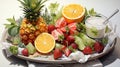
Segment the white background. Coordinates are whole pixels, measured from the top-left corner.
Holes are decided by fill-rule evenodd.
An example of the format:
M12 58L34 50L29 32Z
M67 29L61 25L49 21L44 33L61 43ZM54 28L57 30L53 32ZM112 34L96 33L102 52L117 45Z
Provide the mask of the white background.
M57 1L63 5L70 3L76 3L81 4L87 8L87 9L94 8L96 12L100 13L106 16L109 16L115 9L119 9L120 10L120 0L50 0L50 2L55 2ZM14 17L13 16L17 19L24 14L21 13L23 13L20 7L19 8L20 4L17 0L0 0L0 38L1 38L3 30L4 30L4 24L9 22L5 20L8 18ZM14 66L9 64L11 63L7 60L5 58L2 53L1 48L2 50L2 46L0 44L0 67L12 67ZM117 31L119 38L120 36L120 32L119 34L120 30L120 11L119 12L119 13L109 20L113 23L114 26L116 23L117 27ZM48 3L46 3L48 6L49 1Z

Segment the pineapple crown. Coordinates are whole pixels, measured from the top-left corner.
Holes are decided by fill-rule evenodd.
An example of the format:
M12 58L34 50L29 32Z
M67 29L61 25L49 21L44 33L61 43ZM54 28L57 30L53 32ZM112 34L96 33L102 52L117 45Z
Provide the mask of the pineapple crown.
M40 15L40 10L45 6L43 4L48 0L21 0L23 1L19 0L18 1L23 5L19 7L22 7L26 18L31 22L34 22L38 20L36 19L38 19Z

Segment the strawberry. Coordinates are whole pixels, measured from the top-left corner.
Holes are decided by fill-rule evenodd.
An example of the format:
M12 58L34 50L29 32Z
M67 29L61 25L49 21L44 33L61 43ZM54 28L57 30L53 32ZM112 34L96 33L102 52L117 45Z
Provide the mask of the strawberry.
M48 26L48 32L51 33L55 28L55 26L51 24L49 25Z
M69 30L70 29L75 30L77 29L77 23L71 23L69 24L68 25Z
M62 31L60 29L56 29L51 32L51 33L55 40L58 40L59 36L63 35Z
M26 48L22 50L22 55L27 56L28 56L28 49Z
M99 53L103 51L104 47L101 43L97 42L95 42L94 46L94 50Z
M61 31L65 33L66 32L66 28L64 27L63 27L59 29L61 30Z
M72 51L70 49L67 48L63 51L65 55L66 56L68 57L71 53Z
M83 51L84 54L91 54L92 52L92 48L88 46L86 46Z
M70 43L66 40L63 40L63 43L62 44L66 46L70 45L68 44Z
M74 36L69 35L66 39L69 43L73 43L75 41Z
M62 57L62 51L60 49L56 48L55 47L54 54L54 59L58 59L58 58Z
M78 47L78 45L74 43L71 44L72 48L77 49Z
M61 50L64 51L67 47L64 45L62 45Z
M70 33L69 31L70 35L75 35L79 33L78 31L74 29L70 29Z
M66 38L70 35L68 33L63 33L65 38Z
M59 28L63 27L67 25L67 23L63 17L59 19L58 19L55 25L58 29Z

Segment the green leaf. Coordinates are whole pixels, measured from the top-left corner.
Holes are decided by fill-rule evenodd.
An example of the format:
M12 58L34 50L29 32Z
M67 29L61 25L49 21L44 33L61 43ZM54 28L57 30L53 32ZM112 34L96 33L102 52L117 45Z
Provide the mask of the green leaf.
M20 46L18 47L25 48L25 44L21 42L17 45Z
M94 8L93 8L89 10L89 13L91 16L95 16L97 14L94 10Z
M101 42L104 44L107 44L108 42L108 37L103 37L105 38L102 38Z
M14 26L8 29L8 31L9 35L14 36L16 36L19 32L19 27L18 26Z
M93 27L90 29L91 31L94 35L95 36L99 35L98 34L98 29L97 31L96 27Z
M11 24L16 25L16 22L14 17L12 18L8 18L7 21L9 21Z
M108 24L105 29L105 33L108 33L109 31L109 29Z
M51 3L49 7L51 13L55 13L59 6L60 5L56 2L57 3Z
M58 38L59 41L63 41L64 37L64 35L60 35Z
M8 24L4 24L6 29L7 27L8 29L14 26L15 25Z

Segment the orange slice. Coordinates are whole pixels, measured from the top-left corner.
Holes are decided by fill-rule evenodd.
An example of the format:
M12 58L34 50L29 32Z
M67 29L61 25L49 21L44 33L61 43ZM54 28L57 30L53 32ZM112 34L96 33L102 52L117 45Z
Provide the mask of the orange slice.
M68 4L70 5L65 5L67 6L63 7L62 14L64 18L65 18L68 23L75 22L79 22L83 20L85 12L85 8L82 6L78 4Z
M41 53L48 53L52 51L54 49L55 45L55 40L53 36L51 34L47 33L43 33L39 35L38 35L37 39L36 37L34 44L35 42L35 48Z

